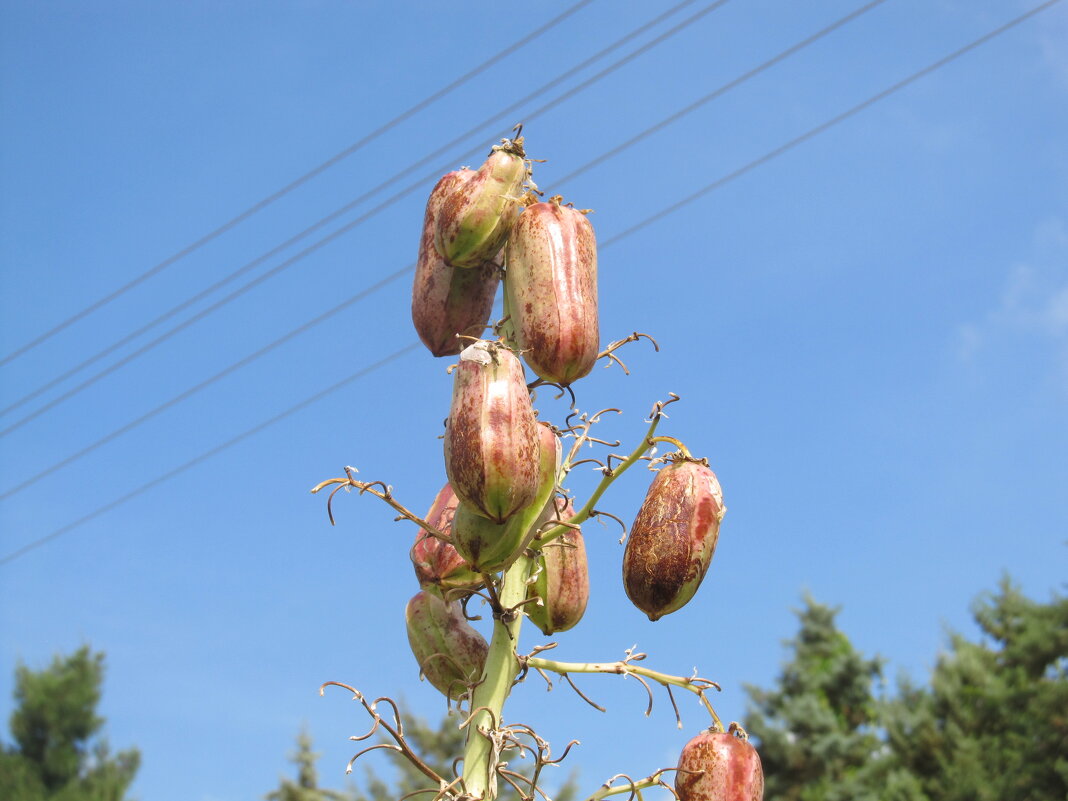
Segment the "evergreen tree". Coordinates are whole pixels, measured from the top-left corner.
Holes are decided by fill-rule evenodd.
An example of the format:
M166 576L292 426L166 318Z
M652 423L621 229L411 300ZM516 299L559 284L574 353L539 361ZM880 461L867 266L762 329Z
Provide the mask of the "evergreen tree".
M312 751L312 739L306 731L302 731L297 737L297 750L291 753L290 759L297 767L297 781L282 778L279 789L269 793L264 797L269 801L348 801L352 797L345 793L318 787L318 774L315 765L321 754Z
M105 721L95 713L101 696L105 656L101 653L92 654L86 645L69 657L56 656L49 668L35 672L22 664L16 669L15 708L9 722L13 744L0 748L0 797L8 801L122 801L141 763L138 749L130 749L111 756L106 740L98 734Z
M995 593L982 596L972 609L984 640L974 644L958 634L952 636L949 651L938 658L929 689L905 683L887 711L887 729L895 758L913 777L922 794L912 797L934 801L1048 801L1068 798L1068 598L1055 595L1047 605L1029 600L1006 578Z
M881 660L864 658L835 625L837 610L805 597L805 607L798 612L801 627L797 637L787 643L792 657L784 666L775 689L767 690L746 686L751 702L746 728L757 741L766 780L766 797L784 801L865 801L884 798L877 786L877 771L885 768L879 755L882 746L877 736L878 706L872 694L873 682L881 677Z

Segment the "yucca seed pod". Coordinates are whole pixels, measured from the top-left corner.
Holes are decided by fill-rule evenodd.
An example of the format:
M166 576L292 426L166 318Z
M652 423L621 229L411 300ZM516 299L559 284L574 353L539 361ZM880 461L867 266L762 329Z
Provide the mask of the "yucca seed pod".
M581 530L568 528L562 535L543 546L537 558L538 573L527 597L541 597L541 604L527 604L525 608L530 619L546 636L573 628L583 617L588 602L590 585L586 551ZM552 500L551 514L545 520L557 519L566 522L575 514L572 502L559 497Z
M505 289L508 310L518 346L527 365L544 381L566 386L588 374L596 361L600 346L598 312L596 243L592 225L583 213L560 203L558 196L550 201L528 206L517 219L507 241Z
M538 489L533 501L511 516L505 524L498 524L482 516L467 504L461 503L455 512L452 529L452 539L458 553L477 572L494 573L510 563L534 534L532 530L540 519L541 511L546 508L556 486L556 479L562 457L562 445L551 425L539 422L537 426L539 454L538 465Z
M459 554L477 571L488 573L497 572L520 548L523 542L524 530L515 523L521 515L516 514L503 524L497 523L483 516L468 504L462 503L457 507L453 528L453 540Z
M630 531L623 559L623 578L625 590L632 603L654 620L679 609L693 597L707 571L715 549L721 520L726 511L719 482L705 461L680 457L659 470L650 487Z
M719 732L709 729L691 739L682 749L675 778L675 787L680 801L763 801L764 782L760 758L755 748L744 738L737 736L732 732Z
M461 556L451 542L446 542L432 536L420 528L410 552L410 557L421 588L443 595L451 591L474 590L482 585L482 579ZM447 536L451 536L454 514L459 501L450 485L446 484L438 493L425 519L431 525Z
M492 312L493 301L500 281L500 269L496 261L490 260L469 269L453 268L441 257L434 244L437 221L445 198L472 179L477 173L467 169L448 173L442 177L434 188L427 203L413 284L411 309L413 324L421 340L434 356L456 355L465 345L458 335L479 337L488 323Z
M410 646L422 673L431 684L446 696L455 699L466 691L470 685L478 681L483 672L488 652L488 642L466 621L460 602L447 603L432 593L420 591L408 602L405 613L408 638Z
M523 185L529 174L521 136L513 140L502 140L502 144L495 146L487 159L470 179L457 186L444 199L436 224L435 248L440 255L451 266L463 268L478 267L494 257L501 248L520 207L519 202Z
M450 485L460 499L494 522L503 523L518 510L531 503L537 494L539 450L537 425L520 361L510 350L491 342L480 340L462 351L455 370L452 400L444 438L445 465Z

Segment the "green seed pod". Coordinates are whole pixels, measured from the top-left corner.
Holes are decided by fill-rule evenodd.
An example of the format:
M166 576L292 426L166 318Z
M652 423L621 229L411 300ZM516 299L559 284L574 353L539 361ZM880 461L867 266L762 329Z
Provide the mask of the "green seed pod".
M477 267L494 258L500 250L520 207L519 202L523 184L529 175L521 136L513 140L503 140L502 144L494 147L489 157L470 179L457 186L445 198L436 222L435 247L442 258L451 266L464 268Z
M652 620L679 609L693 597L707 571L717 543L720 523L726 511L719 482L705 461L680 458L659 470L650 487L631 529L623 560L624 587L630 600Z
M437 221L444 200L459 187L465 185L477 174L471 170L462 170L449 173L441 178L431 194L427 204L413 285L411 310L413 323L421 340L435 356L456 355L465 345L457 335L480 336L490 319L493 302L500 279L500 268L492 259L469 269L455 268L446 263L435 248L434 241Z
M589 598L589 577L586 550L581 532L577 529L567 529L564 534L542 547L537 559L539 570L528 597L541 597L541 604L527 604L525 608L530 619L547 635L572 628L579 622L584 614ZM556 519L566 522L575 514L571 500L565 502L563 498L553 498L552 513L546 520Z
M453 590L475 590L483 584L482 579L460 555L452 543L440 540L420 528L410 552L410 557L421 588L443 595ZM425 520L445 535L451 535L455 511L459 502L450 485L446 484L438 493Z
M538 488L538 429L520 361L511 351L492 342L478 341L463 351L455 371L451 406L444 438L445 467L449 482L458 497L490 520L502 524L515 512L534 501Z
M675 787L680 801L763 801L764 783L761 763L757 751L746 739L729 732L717 732L709 729L691 739L682 749L675 778Z
M458 506L453 520L452 537L457 551L475 571L490 573L498 571L511 562L532 535L531 529L539 518L540 510L545 509L555 488L557 474L562 456L562 446L552 427L540 422L537 426L539 451L538 468L538 490L532 502L509 518L505 524L495 523L482 516L471 507L463 503Z
M507 242L505 287L508 309L518 345L528 366L543 380L565 386L587 375L592 369L599 351L596 244L593 228L584 214L559 202L556 196L549 202L532 204L518 217Z
M421 590L408 602L405 613L409 643L422 673L433 686L448 697L455 699L466 691L470 685L480 680L488 653L488 643L465 619L461 605L457 602L447 603L435 595Z
M516 523L520 516L515 514L505 523L499 524L481 515L468 504L462 503L456 509L453 526L453 540L457 551L476 571L489 573L496 572L517 552L522 544L524 532Z

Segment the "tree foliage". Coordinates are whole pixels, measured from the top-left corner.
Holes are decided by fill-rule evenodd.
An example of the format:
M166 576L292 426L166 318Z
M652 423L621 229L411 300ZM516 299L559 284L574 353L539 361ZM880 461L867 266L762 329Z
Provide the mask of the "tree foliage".
M70 656L56 656L48 668L36 672L23 665L16 667L15 707L9 721L12 743L0 749L0 797L12 801L122 801L141 763L138 749L128 749L112 756L107 742L99 733L105 721L97 713L104 673L104 656L84 646Z
M938 659L928 688L904 685L897 699L887 707L887 730L893 754L902 767L915 778L919 791L915 797L932 801L1043 801L1068 798L1068 598L1056 596L1045 604L1028 599L1008 580L1002 581L997 592L985 594L974 605L973 614L983 636L980 642L971 642L959 634L952 635L949 650Z
M880 672L879 660L861 657L834 624L834 611L809 600L800 614L799 636L790 642L792 656L773 691L748 688L753 703L747 728L759 739L769 798L827 801L849 798L900 801L1046 801L1068 798L1068 599L1056 595L1046 604L1027 599L1008 579L995 592L982 595L972 607L981 635L979 643L955 633L938 659L927 687L903 680L893 696L877 702L871 689Z
M297 737L297 749L290 754L290 759L297 767L297 781L283 778L278 789L269 793L264 797L269 801L346 801L351 798L351 794L320 788L318 784L318 772L315 764L321 755L312 750L312 739L306 731L302 731Z
M831 801L876 798L868 793L871 756L880 747L873 728L878 710L872 690L873 683L881 677L881 661L862 657L835 624L837 610L806 598L804 608L798 612L801 628L796 638L787 643L793 658L783 667L776 690L766 691L747 685L751 706L746 729L759 740L768 797L790 801Z

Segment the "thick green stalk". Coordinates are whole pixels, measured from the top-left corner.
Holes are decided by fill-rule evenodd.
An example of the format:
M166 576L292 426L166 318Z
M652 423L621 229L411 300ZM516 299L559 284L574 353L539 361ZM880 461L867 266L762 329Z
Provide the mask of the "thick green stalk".
M523 554L504 573L498 601L506 614L495 618L488 656L481 682L475 688L471 705L472 711L463 763L463 785L467 795L488 801L496 796L496 781L492 772L496 762L493 744L489 737L500 724L503 707L519 669L516 651L523 616L522 611L507 614L526 598L527 588L526 581L531 569L532 559Z

